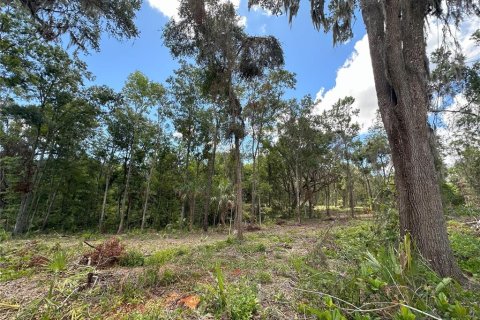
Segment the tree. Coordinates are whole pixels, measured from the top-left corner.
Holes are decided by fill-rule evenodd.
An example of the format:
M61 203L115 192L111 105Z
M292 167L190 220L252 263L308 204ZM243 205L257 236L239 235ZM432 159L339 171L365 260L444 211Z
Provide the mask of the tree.
M247 84L247 101L244 112L251 139L252 176L251 180L251 211L252 217L255 217L258 210L258 220L261 224L261 215L259 206L257 211L257 185L259 184L257 166L257 158L261 151L261 146L266 135L273 133L273 128L282 112L285 110L285 104L282 99L286 89L291 89L295 87L295 75L285 70L274 70L265 75L254 80Z
M174 71L174 76L168 77L167 82L169 85L168 91L169 95L170 113L174 124L175 129L180 135L180 140L185 151L184 161L184 166L182 175L183 179L183 185L181 189L181 199L182 203L180 219L180 223L183 224L185 217L188 203L192 203L195 192L195 182L191 173L190 167L193 153L199 148L202 143L202 135L200 117L200 113L206 102L203 96L202 89L202 75L201 70L181 60L181 67ZM189 220L193 222L194 208L190 206ZM189 224L190 229L193 226Z
M133 163L134 149L138 139L141 118L154 106L158 106L162 100L165 90L162 85L151 81L144 75L140 72L136 71L129 76L122 91L124 97L127 104L127 111L130 115L132 119L132 127L131 136L128 142L128 149L126 159L128 158L128 167L120 210L120 221L117 233L123 233L126 210L126 201L129 194L129 188L133 167Z
M409 0L397 1L357 0L330 1L327 12L324 0L311 0L311 15L314 26L318 29L322 28L326 31L332 31L334 43L344 42L352 37L352 18L358 5L366 26L379 108L392 152L398 197L401 234L410 233L422 255L441 276L451 276L461 281L464 279L454 259L447 235L440 191L435 170L434 159L429 143L429 129L427 123L427 115L430 103L428 88L428 60L426 56L425 21L429 15L434 15L446 22L453 20L457 25L465 15L478 13L480 4L474 1L451 0L446 2L446 10L442 9L443 2L436 0ZM290 23L299 10L299 0L249 0L249 6L260 5L278 15L284 9L288 12Z
M339 147L345 161L345 168L347 180L347 186L350 211L351 216L354 217L354 189L351 164L352 152L352 148L354 144L354 140L358 134L360 129L358 123L353 122L353 117L359 114L359 109L353 109L354 98L350 97L343 98L345 99L340 99L333 105L331 109L323 112L323 120L328 129L333 133L336 138L338 147Z
M25 48L3 51L0 55L0 60L4 61L0 85L6 88L6 97L2 97L0 104L4 105L3 113L8 116L26 121L26 127L23 133L28 141L28 152L21 158L24 165L22 188L22 198L15 229L13 234L20 234L26 232L28 227L28 217L37 197L37 191L47 164L53 155L52 151L59 136L55 123L63 112L77 97L85 79L90 77L85 65L75 57L71 58L63 49L57 46L46 45L38 41L33 41ZM25 39L22 34L17 35L12 32L24 30L25 26L21 23L11 30L6 41L12 45L21 45Z
M141 0L87 0L69 1L55 0L51 1L29 0L8 0L0 5L0 12L14 15L19 13L27 17L29 23L40 37L47 41L60 41L60 37L67 33L72 44L85 51L91 48L99 51L99 42L102 30L119 39L136 37L139 33L134 23L135 14L141 5ZM5 31L3 22L0 28L0 34Z
M203 66L205 71L204 90L211 96L213 101L222 101L224 106L222 113L229 117L223 125L227 138L233 138L233 151L236 165L235 172L236 207L235 227L239 239L243 239L243 201L241 144L245 134L245 127L242 111L241 97L238 89L242 81L248 81L262 75L265 70L281 66L284 62L282 49L277 39L273 37L255 37L246 35L240 25L234 6L230 3L221 3L217 0L194 1L190 0L182 0L179 11L180 21L171 20L164 31L165 43L174 57L194 57L199 65Z

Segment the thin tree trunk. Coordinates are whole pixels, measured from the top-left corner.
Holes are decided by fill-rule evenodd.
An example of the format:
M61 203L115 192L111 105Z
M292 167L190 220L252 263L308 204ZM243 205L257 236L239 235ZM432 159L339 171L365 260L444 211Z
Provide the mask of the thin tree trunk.
M184 179L184 187L188 182L190 158L190 153L191 139L189 138L187 142L187 153L185 166ZM183 226L183 221L184 223L185 217L186 205L188 200L189 194L188 190L183 196L184 196L182 200L181 215L180 225Z
M242 162L240 148L240 139L236 133L235 136L235 147L234 151L235 157L235 167L236 165L235 174L235 182L236 200L235 207L236 205L236 210L234 227L237 232L237 236L239 240L243 240L243 201L242 178Z
M330 206L330 185L327 185L326 190L326 200L325 198L326 204L326 213L329 218L331 217Z
M133 163L133 154L134 144L132 143L130 150L129 162L127 175L125 185L121 206L120 213L120 221L117 233L118 234L122 233L124 231L124 227L126 210L126 201L128 197L129 189L129 185L132 171Z
M367 189L367 194L369 206L370 211L371 210L373 210L373 196L371 188L370 180L367 175L365 177Z
M263 224L262 223L262 219L261 200L260 193L258 196L258 207L259 221L259 225Z
M144 201L142 217L141 230L145 230L144 229L146 222L146 215L148 207L148 202L150 194L150 187L151 179L153 174L154 168L154 161L152 158L152 161L149 173L147 178L147 182Z
M55 201L58 189L56 189L53 194L48 206L47 213L46 211L45 217L42 224L42 230L45 230L48 222L48 219L52 210L53 205Z
M300 223L301 223L300 203L300 181L298 164L298 160L296 158L295 163L295 185L296 213L297 222Z
M99 226L98 228L100 233L104 232L104 227L105 213L107 201L108 192L109 188L110 176L110 168L107 169L107 170L105 186L102 204L101 214L100 215Z
M213 145L213 149L211 154L208 160L208 171L207 188L205 196L204 212L203 223L203 229L206 233L208 230L208 218L210 210L211 194L213 177L215 173L215 167L216 155L218 130L218 122L216 122L214 134ZM215 226L215 220L214 223Z
M347 170L347 181L348 197L350 212L351 217L353 218L355 217L354 210L353 188L353 182L351 168L349 156L347 149L345 151L347 159L346 172Z
M392 158L395 169L395 179L398 195L401 235L410 234L421 254L442 277L453 277L460 281L465 279L456 263L449 243L438 181L428 137L427 115L429 104L428 81L429 72L424 30L426 1L405 1L401 7L398 1L361 0L361 9L368 33L371 58L379 107L392 152Z

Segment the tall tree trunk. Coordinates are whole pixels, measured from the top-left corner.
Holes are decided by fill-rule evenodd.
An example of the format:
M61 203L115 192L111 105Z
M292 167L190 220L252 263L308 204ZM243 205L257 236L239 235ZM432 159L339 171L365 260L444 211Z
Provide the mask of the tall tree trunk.
M206 233L208 230L208 218L210 210L211 197L212 185L213 177L215 173L216 152L218 140L217 135L218 137L218 122L216 122L215 129L214 133L213 146L212 152L208 160L208 172L207 187L205 195L204 213L203 222L203 229ZM215 226L215 220L214 223Z
M48 222L48 219L52 210L53 205L55 201L58 189L55 189L55 190L52 196L48 205L47 211L44 218L42 225L42 230L45 230Z
M235 220L234 227L237 232L237 236L239 240L243 240L243 201L242 178L242 163L240 147L240 139L238 135L239 134L235 134L235 146L234 150L235 160L235 182L236 200L235 207L236 205Z
M397 189L401 234L409 233L423 256L429 262L433 269L443 277L449 276L464 282L463 276L455 261L448 239L439 186L434 164L434 158L429 144L427 118L429 104L428 81L429 73L424 28L427 0L391 1L361 0L361 10L367 29L371 57L379 108L392 152L392 157L395 170L395 180Z
M353 181L350 162L350 156L347 149L345 151L347 159L346 172L347 170L347 181L348 197L350 212L351 217L353 218L355 217L354 210L353 186Z
M191 138L189 138L187 142L187 151L184 176L184 182L183 184L185 188L185 185L189 182L188 180L189 172L190 158ZM189 196L189 192L187 191L183 196L182 202L181 213L180 225L183 226L183 225L185 218L186 207Z
M100 233L104 232L104 227L105 213L107 201L108 192L109 188L110 178L110 168L107 168L107 169L104 193L103 197L102 206L100 217L99 224L98 228Z
M300 177L298 164L298 160L296 158L295 163L295 196L296 204L295 208L297 221L299 224L301 221L300 202Z
M331 217L330 206L330 185L327 185L326 190L326 196L325 200L326 204L326 213L329 218Z
M373 195L371 187L370 179L369 179L368 175L365 175L366 184L367 190L366 188L367 194L367 195L369 207L370 210L373 210Z
M338 194L337 183L334 183L334 187L333 185L334 191L334 206L337 207L338 207Z
M117 233L118 234L122 233L124 231L124 227L126 211L126 201L128 197L129 191L129 185L132 171L133 161L133 151L134 145L133 142L130 148L130 152L128 168L123 196L122 199L120 211L120 221Z
M150 194L150 187L151 179L153 174L155 161L152 158L152 162L151 165L147 179L147 183L146 187L144 203L143 208L142 219L141 226L141 230L145 230L144 229L146 222L146 215L148 207L148 203Z

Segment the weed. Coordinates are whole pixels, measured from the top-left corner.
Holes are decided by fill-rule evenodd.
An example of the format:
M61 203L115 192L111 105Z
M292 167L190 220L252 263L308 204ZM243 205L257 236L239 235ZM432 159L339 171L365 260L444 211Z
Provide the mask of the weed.
M138 281L140 286L144 288L149 288L154 287L160 283L161 281L158 271L156 268L148 268L139 276Z
M132 250L128 251L119 258L119 265L127 267L136 267L143 266L145 262L145 259L143 255L140 251L135 250Z
M212 286L208 285L204 287L204 293L203 297L204 307L206 311L215 313L219 316L226 316L230 319L235 320L245 320L252 319L254 314L259 310L259 303L256 290L253 286L243 282L235 284L226 284L221 268L217 265L215 269L215 274L216 286Z
M272 278L270 273L268 272L262 271L258 273L257 273L256 277L261 284L268 284L272 283Z
M53 257L47 266L47 269L52 272L57 273L64 271L67 269L68 259L68 257L65 251L59 250L53 256Z
M162 274L158 282L159 284L163 286L167 286L175 283L178 281L178 277L174 271L170 269L165 269Z
M179 248L171 248L162 250L154 253L150 256L145 259L145 265L149 265L149 266L153 265L160 266L166 263L171 261L175 258L186 254L189 252L186 248L181 247Z

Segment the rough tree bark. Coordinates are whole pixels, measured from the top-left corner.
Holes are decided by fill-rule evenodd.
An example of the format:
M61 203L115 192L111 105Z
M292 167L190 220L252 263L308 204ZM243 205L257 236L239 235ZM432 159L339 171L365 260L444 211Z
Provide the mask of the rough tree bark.
M374 0L361 0L361 11L367 30L376 90L379 108L392 152L398 198L401 234L410 233L421 254L440 275L453 277L460 281L465 280L455 261L449 242L444 217L440 191L434 165L434 158L429 144L427 120L429 97L427 85L429 73L424 28L427 0L382 1Z
M236 210L234 227L237 232L237 236L239 240L243 240L243 203L242 180L242 164L240 146L240 137L235 133L235 147L234 151L235 159L235 180L236 202Z
M208 230L208 217L210 210L212 183L213 177L215 173L216 150L217 146L218 126L218 121L216 121L214 133L213 146L212 152L208 160L208 172L207 187L205 195L204 211L203 224L203 229L206 233Z

